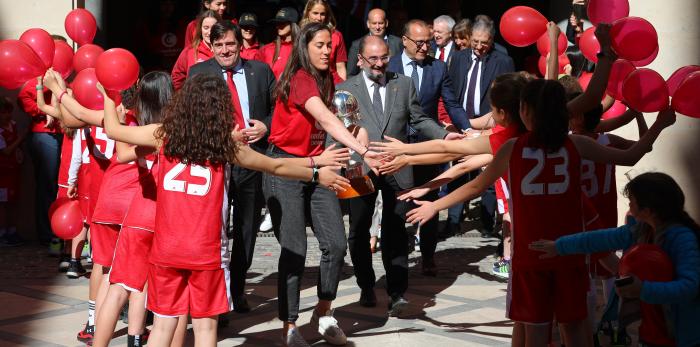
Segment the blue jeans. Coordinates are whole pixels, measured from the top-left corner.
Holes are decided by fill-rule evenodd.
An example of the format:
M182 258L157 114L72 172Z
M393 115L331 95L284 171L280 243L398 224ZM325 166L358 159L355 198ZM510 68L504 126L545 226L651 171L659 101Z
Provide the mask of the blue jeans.
M36 132L31 134L30 148L34 165L35 183L35 211L36 227L38 238L41 243L48 243L54 236L50 226L50 222L48 218L48 212L49 208L54 201L57 195L58 185L58 173L60 162L60 158L63 135L59 134L43 133Z
M306 226L310 221L315 235L318 240L321 256L318 275L317 294L320 300L335 300L347 246L347 242L338 198L333 192L317 184L263 174L263 190L275 233L281 246L278 268L278 293L279 319L286 322L295 322L298 318L300 293L307 249ZM267 155L273 158L294 157L270 145Z

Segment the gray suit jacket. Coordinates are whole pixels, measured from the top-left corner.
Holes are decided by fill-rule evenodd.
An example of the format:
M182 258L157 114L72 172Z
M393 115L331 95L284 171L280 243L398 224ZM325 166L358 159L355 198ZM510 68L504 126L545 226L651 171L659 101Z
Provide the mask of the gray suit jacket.
M358 101L360 112L362 116L359 125L366 129L369 135L370 141L382 141L385 134L407 143L407 130L409 124L424 136L431 139L442 139L449 133L424 112L419 102L412 80L408 77L387 71L386 76L387 81L384 105L384 116L378 115L374 112L370 96L362 74L355 75L336 87L337 90L343 90L352 93ZM406 167L393 175L400 187L406 189L413 186L413 171L412 167Z
M346 66L348 79L350 76L354 76L360 73L361 69L357 66L358 62L359 45L364 36L353 41L349 49L347 58L348 58L347 64ZM395 36L387 33L387 42L389 49L390 56L394 56L399 55L403 52L403 44L401 38Z

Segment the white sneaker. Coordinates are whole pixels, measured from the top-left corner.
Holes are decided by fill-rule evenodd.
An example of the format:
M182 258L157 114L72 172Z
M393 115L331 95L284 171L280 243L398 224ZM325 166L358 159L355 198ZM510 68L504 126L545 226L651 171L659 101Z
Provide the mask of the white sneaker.
M273 227L272 221L271 220L271 216L269 212L269 211L265 214L264 219L260 225L259 230L262 232L266 232L270 231Z
M284 339L285 341L284 345L288 347L310 347L310 346L305 340L298 330L295 328L288 330L287 335Z
M328 343L335 345L345 345L347 342L347 338L343 331L339 328L337 320L333 316L333 310L328 310L324 316L319 317L315 310L311 319L311 324L318 324L318 331Z

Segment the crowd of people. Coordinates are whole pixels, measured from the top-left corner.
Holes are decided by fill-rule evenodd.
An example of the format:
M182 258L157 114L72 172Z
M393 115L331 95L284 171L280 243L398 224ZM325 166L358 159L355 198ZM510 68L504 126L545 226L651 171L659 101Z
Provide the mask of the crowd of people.
M595 33L602 47L589 85L582 89L576 78L592 64L574 64L560 77L557 57L549 57L544 78L516 69L504 46L495 43L496 25L484 14L457 22L445 14L428 23L418 19L407 20L399 37L389 33L385 10L375 8L367 11L367 34L346 46L328 1L309 0L303 10L283 6L269 23L277 28L274 41L263 45L255 35L261 24L254 13L244 13L237 19L224 19L226 0L202 0L202 12L186 27L186 43L171 72L153 71L140 76L138 83L117 97L97 85L104 98L104 110L94 111L78 103L64 77L52 70L22 88L18 104L32 117L31 144L37 182L36 215L40 241L56 247L48 219L48 208L55 199L78 199L84 218L84 230L63 244L60 268L74 279L87 273L81 260L91 256L88 320L77 339L94 346L108 346L123 307L129 302L128 346L182 346L190 318L197 345L216 345L217 329L230 311L245 313L251 310L245 294L246 276L253 259L256 237L266 212L280 246L278 273L278 312L285 346L309 346L297 326L307 247L306 228L311 227L321 249L316 303L311 322L328 343L345 346L348 339L332 313L346 252L350 255L363 307L378 305L372 256L379 248L386 273L386 314L401 317L410 305L405 295L409 287L408 255L412 244L421 251L422 275L435 277L439 268L434 255L439 239L461 232L466 202L481 196L482 235L489 237L502 230L502 251L492 273L509 279L507 317L514 321L513 345L547 346L553 325L558 324L565 346L592 346L596 279L602 279L605 295L618 295L624 300L642 299L644 318L664 323L639 332L642 343L659 346L699 344L700 335L692 323L700 314L700 274L699 227L684 210L684 193L670 175L648 172L632 179L624 189L632 222L618 228L615 165L633 165L649 151L662 130L675 122L675 112L665 109L648 128L641 113L631 110L613 119L600 120L612 103L604 94L615 54L610 45L609 25L599 24ZM21 134L10 117L13 103L0 98L0 236L5 246L21 244L12 220L18 192ZM662 248L674 263L672 282L643 281L634 275L630 284L613 287L619 261L614 251L649 242ZM353 158L363 162L374 191L358 197L340 201L337 194L352 187L341 169ZM336 91L351 93L362 118L347 128L333 107ZM606 133L635 120L640 138L635 141ZM557 52L560 29L550 21L547 30L551 52ZM437 213L449 209L446 225L440 230ZM147 310L155 315L151 332L145 328ZM407 223L418 227L415 237L407 232ZM343 214L349 214L349 231L344 229ZM575 48L575 27L569 36Z

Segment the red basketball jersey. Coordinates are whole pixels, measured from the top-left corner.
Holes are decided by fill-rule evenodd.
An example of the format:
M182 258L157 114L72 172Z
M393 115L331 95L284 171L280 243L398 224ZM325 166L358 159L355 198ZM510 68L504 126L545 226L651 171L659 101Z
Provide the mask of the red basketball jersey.
M144 158L139 158L137 162L139 174L139 188L134 195L131 204L123 221L122 226L145 230L153 232L155 230L156 200L157 191L156 180L158 173L157 155L150 154Z
M86 143L89 155L89 161L90 189L89 193L91 221L99 196L104 174L111 163L113 158L116 159L115 150L115 141L108 138L102 127L91 126L88 132L85 133Z
M602 228L612 228L617 226L617 197L615 173L615 165L603 163L598 163L588 160L582 160L582 171L581 175L582 189L586 196L590 198L597 210L600 216ZM599 134L596 139L599 144L606 146L610 146L610 138L605 134Z
M89 132L89 128L79 129L75 136L80 136L81 155L81 165L78 172L78 195L82 198L89 199L90 193L91 182L90 167L90 160L89 149L87 145L86 136ZM87 217L92 217L90 216L84 216ZM88 218L88 223L90 220Z
M585 230L582 209L582 192L580 186L581 159L571 140L567 138L561 148L551 153L540 147L530 145L532 134L528 132L519 138L514 145L509 164L509 185L511 196L510 207L513 231L514 248L512 260L513 269L524 269L545 270L563 266L584 265L584 256L569 256L550 259L539 259L541 253L528 249L528 244L541 239L556 240L558 237L579 232Z
M229 259L226 227L228 216L228 207L227 184L230 171L228 165L208 165L202 166L182 163L175 158L166 158L162 148L158 158L159 170L157 183L156 224L150 259L151 263L160 266L196 270L212 270L228 266Z
M69 138L66 134L64 134L62 142L61 152L60 157L60 162L58 176L58 186L65 187L67 188L68 186L69 171L72 157L73 147L73 138ZM75 132L73 136L80 136L79 132Z
M490 146L493 154L495 155L503 144L512 138L517 137L523 133L519 131L518 126L512 125L508 127L504 127L497 125L493 128L493 132L489 137ZM509 212L508 205L509 193L507 185L507 175L505 174L494 183L497 200L498 212L502 214Z

